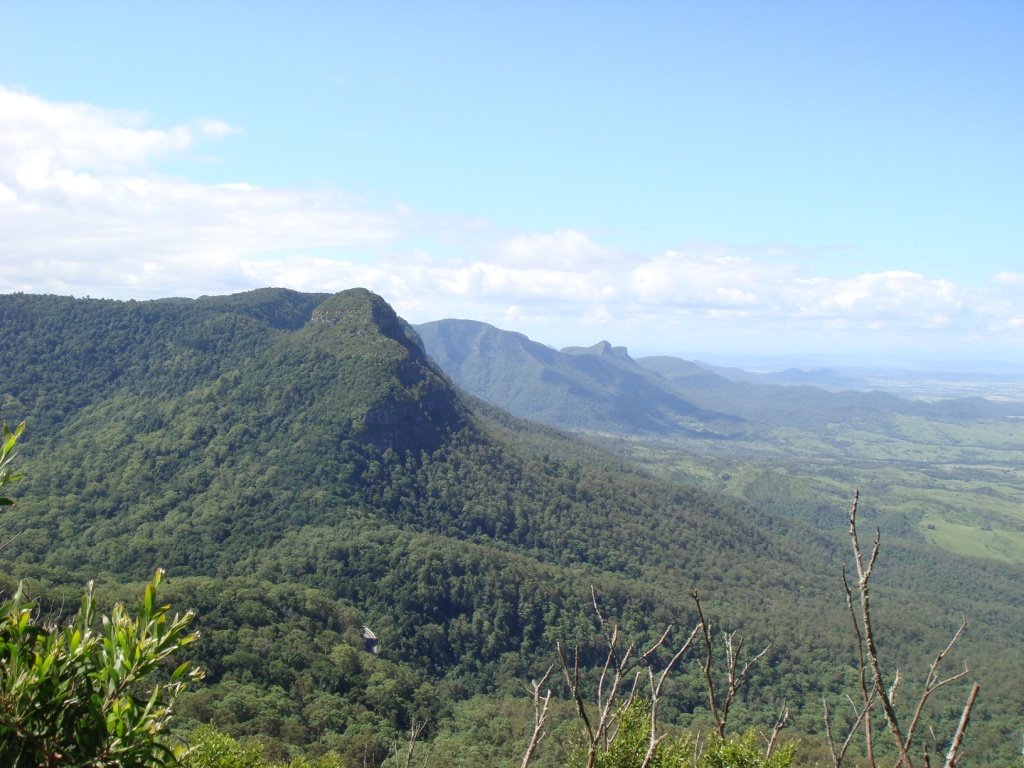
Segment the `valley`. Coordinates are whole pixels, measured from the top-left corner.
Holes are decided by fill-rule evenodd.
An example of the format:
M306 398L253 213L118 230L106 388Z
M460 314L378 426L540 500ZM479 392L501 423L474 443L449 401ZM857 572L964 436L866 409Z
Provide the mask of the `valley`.
M1019 434L1003 403L914 403L889 396L732 382L686 361L661 360L658 373L609 344L558 353L497 329L448 327L446 344L401 319L383 298L361 288L330 295L263 289L229 296L133 303L17 294L0 296L1 419L25 424L16 504L0 511L5 593L24 578L55 612L92 579L103 605L136 593L158 567L167 570L167 600L195 610L201 635L188 657L207 671L204 684L183 696L176 717L177 738L190 739L209 723L231 738L253 738L270 760L331 756L332 766L397 765L409 730L425 723L415 755L439 765L520 765L531 715L522 687L554 664L559 648L578 649L582 679L596 682L606 652L593 602L635 642L649 648L668 626L694 627L697 615L690 590L698 590L717 631L737 629L749 648L771 647L730 714L730 734L769 727L785 700L799 765L823 764L822 695L838 703L855 690L857 669L840 574L851 559L845 527L853 488L861 487L865 528L881 525L885 544L875 583L881 649L914 688L965 614L971 627L949 662L966 663L983 690L969 742L975 765L1004 765L1016 755L1024 683L1020 552L1008 537L1019 523ZM698 654L686 658L666 688L662 717L674 732L704 732L714 725ZM566 765L578 732L564 686L558 686L552 737L532 765ZM938 732L951 732L962 705L965 682L928 713ZM971 531L982 558L959 554ZM369 651L364 627L378 640Z
M572 431L673 481L691 483L824 528L838 530L845 524L839 511L858 487L889 532L960 554L1024 563L1024 391L1012 376L845 369L778 374L752 373L673 358L631 358L626 350L606 344L557 352L467 320L420 326L428 348L461 386L514 412ZM945 393L951 400L910 400L868 388L875 381L890 391ZM801 383L782 384L778 381L845 383L867 389L833 391ZM575 363L573 386L566 386L544 371L568 370ZM609 412L618 417L587 420L577 415ZM534 370L523 364L523 350L528 350ZM482 336L502 339L480 345Z

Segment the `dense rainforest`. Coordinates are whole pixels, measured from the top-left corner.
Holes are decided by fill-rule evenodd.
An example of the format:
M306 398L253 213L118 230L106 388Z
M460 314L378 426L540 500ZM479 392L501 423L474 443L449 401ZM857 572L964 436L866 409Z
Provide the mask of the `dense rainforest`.
M184 652L207 673L205 682L182 695L174 722L182 734L208 722L230 737L256 737L272 759L333 752L348 765L381 764L419 723L417 755L438 765L518 765L532 725L531 702L522 687L553 664L557 647L579 647L585 677L606 659L591 594L628 635L649 646L669 624L692 628L698 619L689 589L698 589L716 627L738 630L750 649L772 644L732 709L730 730L769 729L784 700L793 714L785 736L797 742L797 763L826 763L821 698L840 704L856 687L856 651L840 575L850 547L841 533L691 487L668 482L558 431L521 420L460 391L426 354L418 335L379 297L359 288L331 296L267 289L232 296L129 302L22 295L0 296L0 420L28 424L21 444L18 504L0 508L0 541L18 538L2 554L5 592L23 580L55 614L92 579L99 602L130 598L160 567L167 570L163 595L175 606L195 610L199 639ZM920 542L885 540L885 524L864 500L863 519L884 529L875 585L880 651L915 689L966 613L970 624L950 663L968 662L983 691L969 732L964 765L1008 765L1016 755L1022 718L1024 602L1021 567L952 555ZM712 721L699 663L688 657L668 682L660 713L667 725L706 732ZM567 693L557 691L555 734L539 747L534 765L563 765L577 733ZM964 699L963 686L951 686L929 711L939 731L951 733Z

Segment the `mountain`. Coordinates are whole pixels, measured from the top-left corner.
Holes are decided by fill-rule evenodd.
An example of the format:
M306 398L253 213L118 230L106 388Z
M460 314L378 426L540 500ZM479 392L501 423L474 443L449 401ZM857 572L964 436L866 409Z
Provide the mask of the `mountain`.
M805 385L793 386L794 376L782 376L792 384L768 383L758 375L727 377L704 365L672 357L631 358L624 347L614 347L605 341L590 347L569 347L558 352L517 333L504 331L481 322L449 319L414 326L429 354L455 382L469 392L520 417L569 430L626 435L652 435L720 439L739 439L766 427L821 429L835 423L864 424L881 428L896 416L910 416L966 419L1018 415L1022 408L975 398L926 404L879 392L846 391L836 392Z
M569 429L630 434L687 434L714 437L728 436L741 429L743 420L695 406L636 363L624 347L613 347L605 341L588 348L574 347L556 351L519 334L500 330L484 323L467 320L444 320L415 326L430 356L464 389L516 415L542 423Z
M209 672L207 685L181 703L184 723L213 720L235 734L259 734L283 754L298 747L379 762L413 722L429 718L438 749L457 750L462 704L499 713L521 699L521 683L548 668L557 642L580 646L585 668L603 661L590 604L592 586L606 611L646 644L669 622L691 627L695 617L687 589L699 588L721 627L741 627L751 646L775 642L734 715L735 728L764 723L786 697L802 733L818 733L820 694L841 697L850 678L848 619L838 575L849 545L840 537L694 487L671 484L560 432L528 423L460 392L429 355L428 333L416 334L380 297L359 288L329 296L268 289L226 297L130 302L19 295L0 296L0 419L28 423L19 460L28 478L16 487L18 504L0 513L0 542L18 536L4 554L4 584L25 577L58 608L63 597L91 578L108 599L129 593L158 566L167 568L173 604L197 609L203 636L196 653ZM1024 671L999 662L1021 656L1021 569L948 555L918 542L889 541L877 576L886 648L917 671L948 638L951 613L968 612L977 630L963 645L991 697L977 710L979 754L1010 756L999 735L1017 728ZM559 353L484 328L473 330L480 349L499 344L540 371L532 378L481 368L478 373L547 384L557 371L555 390L572 391L583 408L602 392L607 410L666 431L680 430L676 418L714 425L742 423L671 396L661 379L610 345ZM665 716L697 728L706 722L698 666L682 669ZM376 634L378 655L366 651L362 627ZM636 416L628 407L631 396L647 400Z
M591 347L573 347L557 352L520 336L470 321L447 320L418 327L428 351L461 387L520 416L577 432L665 477L729 495L817 527L841 529L844 523L833 514L854 486L863 489L889 521L889 530L914 541L934 543L951 552L1024 563L1024 490L1015 479L1024 454L1024 403L971 396L930 401L912 400L879 391L830 391L813 386L770 383L770 376L719 369L674 357L645 357L634 361L625 349L603 342Z
M762 372L753 372L734 367L717 366L695 360L692 364L729 380L759 384L776 384L790 386L810 386L831 391L854 390L872 390L871 383L867 379L846 372L823 368L808 369L796 368L788 368L780 371ZM649 358L654 361L659 358Z

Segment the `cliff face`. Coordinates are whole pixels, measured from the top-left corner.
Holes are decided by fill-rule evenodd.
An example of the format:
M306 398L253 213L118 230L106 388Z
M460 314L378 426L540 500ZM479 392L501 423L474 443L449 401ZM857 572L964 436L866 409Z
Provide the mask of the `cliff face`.
M311 325L334 326L346 333L356 335L383 336L393 340L408 348L413 347L423 352L422 344L411 327L401 319L383 298L363 288L354 288L334 294L314 309L309 321Z
M424 351L422 343L412 328L380 297L361 287L334 294L314 310L307 327L317 351L331 350L340 384L356 396L351 415L358 437L380 448L390 448L397 451L431 451L440 446L451 432L466 425L466 419L453 387Z

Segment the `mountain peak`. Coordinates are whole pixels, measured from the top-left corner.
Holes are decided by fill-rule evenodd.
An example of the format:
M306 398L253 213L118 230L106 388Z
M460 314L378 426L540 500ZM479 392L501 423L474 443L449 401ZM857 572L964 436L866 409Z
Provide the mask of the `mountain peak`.
M413 330L382 297L364 288L354 288L335 293L315 308L310 319L310 324L314 326L341 326L349 335L362 335L370 333L380 333L410 350L415 349L422 354L423 350L422 342Z
M634 363L633 359L629 356L627 348L623 346L612 346L607 340L603 340L589 347L566 347L560 351L565 354L576 355L590 355L612 357L625 362Z

